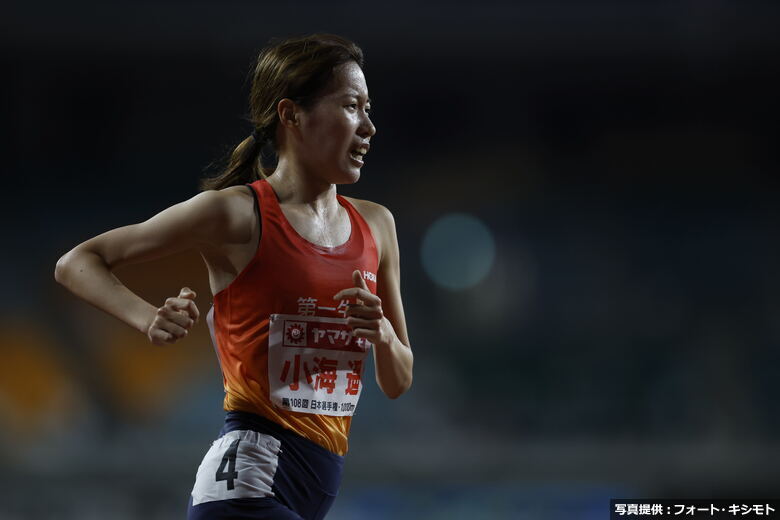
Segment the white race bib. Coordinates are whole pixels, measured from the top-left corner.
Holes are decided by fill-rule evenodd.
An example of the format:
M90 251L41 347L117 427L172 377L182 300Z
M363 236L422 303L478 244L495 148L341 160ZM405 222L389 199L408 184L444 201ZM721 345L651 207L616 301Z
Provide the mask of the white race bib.
M272 489L280 451L280 441L269 435L247 430L235 430L214 441L198 469L196 480L192 493L193 505L213 501L240 498L274 497Z
M268 374L271 403L283 409L298 412L335 416L353 416L362 388L361 376L366 355L372 344L363 338L354 337L345 319L297 315L273 314L270 318Z

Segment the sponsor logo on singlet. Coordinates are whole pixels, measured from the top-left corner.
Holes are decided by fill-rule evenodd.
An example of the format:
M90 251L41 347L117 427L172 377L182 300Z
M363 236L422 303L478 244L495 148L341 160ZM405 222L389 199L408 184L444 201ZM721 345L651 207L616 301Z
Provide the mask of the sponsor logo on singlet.
M376 283L376 274L369 271L364 270L363 273L363 278L372 282Z

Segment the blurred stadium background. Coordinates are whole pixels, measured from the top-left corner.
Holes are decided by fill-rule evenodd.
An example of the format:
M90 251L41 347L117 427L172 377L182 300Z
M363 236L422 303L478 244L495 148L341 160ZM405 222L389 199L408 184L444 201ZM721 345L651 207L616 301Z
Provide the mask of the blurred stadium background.
M0 333L0 519L181 519L200 458L221 426L221 378L204 323L185 342L169 348L154 348L139 334L68 295L52 278L56 259L77 243L111 228L140 221L194 194L204 168L251 131L244 121L250 62L270 37L322 31L343 34L363 46L377 132L359 183L340 192L381 202L395 213L402 256L402 285L416 364L413 390L395 402L386 400L369 380L354 424L343 489L331 519L606 519L609 497L753 497L780 495L778 344L780 340L780 248L778 244L778 73L780 4L769 2L706 1L608 2L441 3L195 2L29 3L4 6L0 36L3 168ZM202 313L211 305L205 269L196 254L185 254L118 272L123 282L154 303L193 286Z

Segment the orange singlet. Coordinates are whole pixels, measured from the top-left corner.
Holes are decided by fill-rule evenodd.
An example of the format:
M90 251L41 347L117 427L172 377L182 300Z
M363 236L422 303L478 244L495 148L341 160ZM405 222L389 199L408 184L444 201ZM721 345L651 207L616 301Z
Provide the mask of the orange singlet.
M352 335L344 320L348 300L335 301L332 296L343 289L353 286L352 272L359 269L370 291L376 294L377 248L369 226L359 213L344 197L337 195L338 202L349 213L351 235L344 244L330 248L311 243L298 234L284 215L271 185L263 179L251 184L259 204L261 219L261 237L255 256L234 280L214 297L213 318L208 320L222 370L225 394L224 407L226 411L239 410L261 415L340 455L346 454L351 417L362 389L361 374L370 343Z

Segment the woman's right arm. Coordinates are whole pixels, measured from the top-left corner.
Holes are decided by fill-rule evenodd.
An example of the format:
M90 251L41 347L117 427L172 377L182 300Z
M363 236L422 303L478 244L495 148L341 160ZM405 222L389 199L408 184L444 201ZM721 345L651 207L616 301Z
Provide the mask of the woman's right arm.
M242 218L234 202L239 194L234 188L224 190L203 192L188 200L170 207L144 222L111 230L80 244L60 258L55 269L55 279L76 295L145 334L154 344L172 343L184 336L198 317L198 312L193 301L194 293L183 289L177 298L169 298L164 306L159 308L146 301L128 289L111 271L121 266L155 259L193 248L218 247L227 243L243 243L251 237L251 220Z

